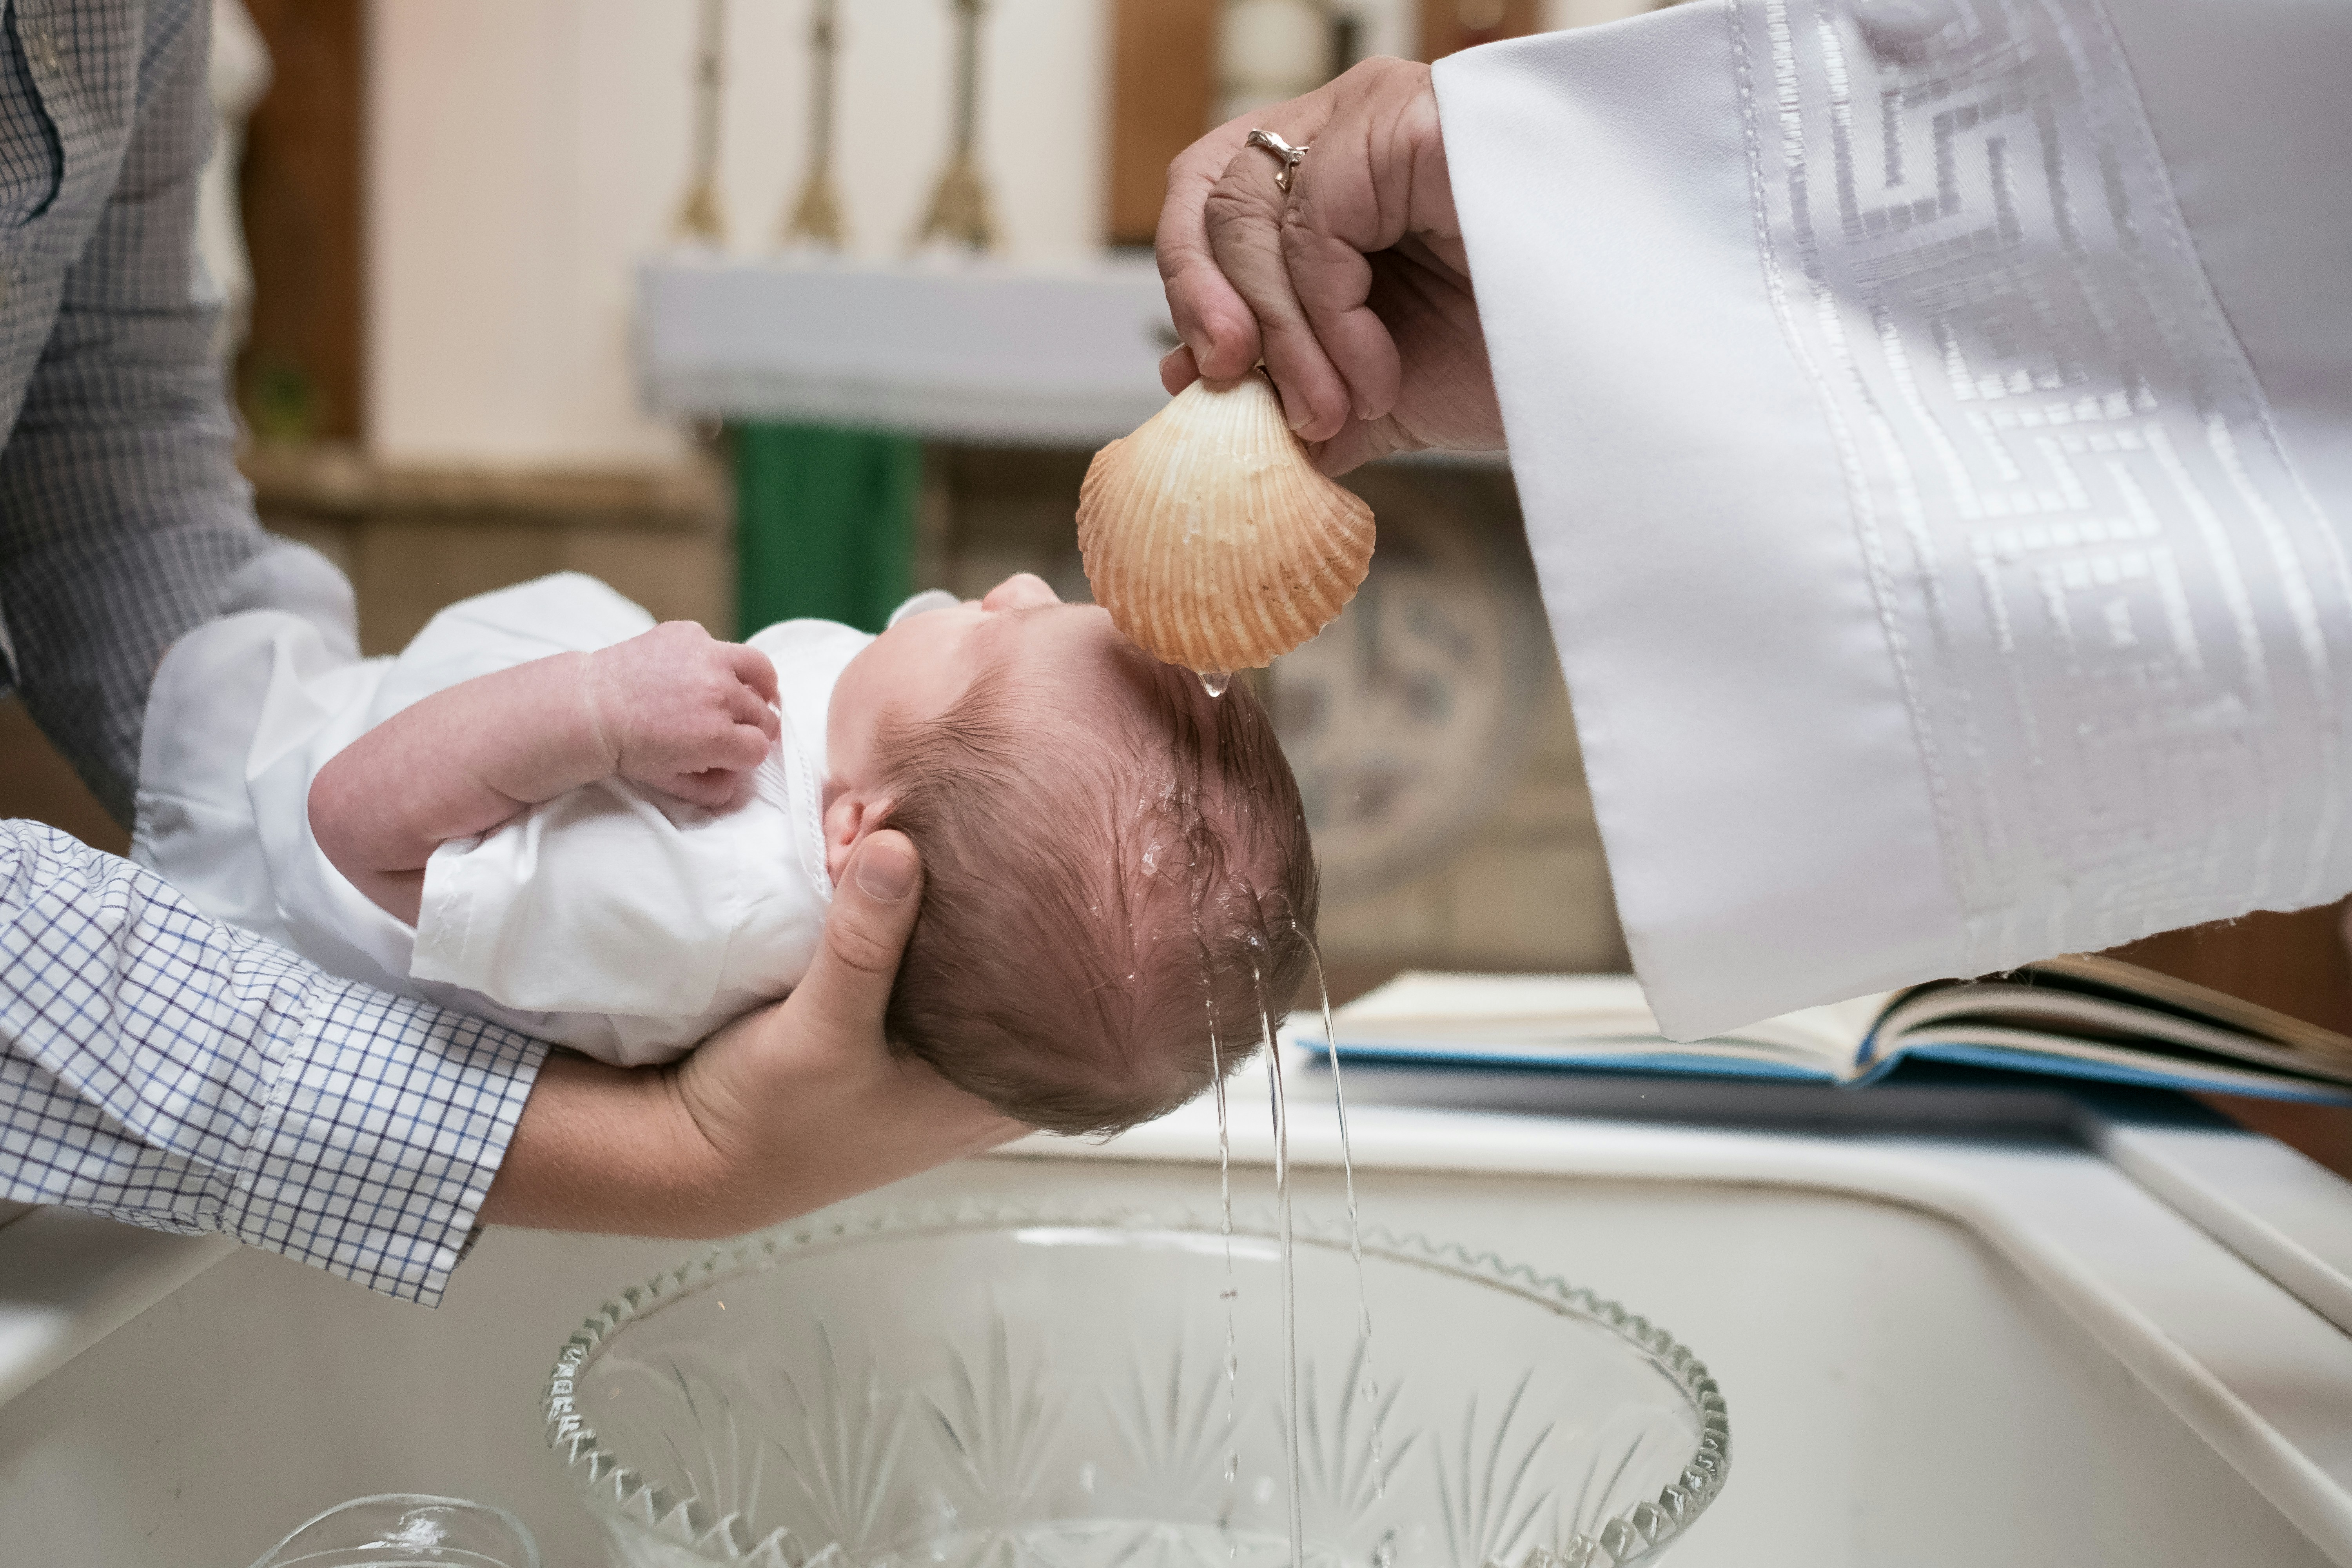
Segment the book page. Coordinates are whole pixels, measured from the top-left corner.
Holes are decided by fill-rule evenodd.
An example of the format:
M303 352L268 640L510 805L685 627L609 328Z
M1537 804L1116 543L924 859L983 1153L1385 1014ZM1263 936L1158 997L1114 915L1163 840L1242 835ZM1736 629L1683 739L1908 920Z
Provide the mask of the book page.
M2028 1048L2020 1042L2032 1040L2046 1054L2105 1060L2117 1052L2135 1055L2143 1065L2158 1069L2193 1057L2202 1070L2220 1068L2240 1075L2249 1067L2352 1084L2352 1064L2147 1007L2056 989L1999 982L1933 989L1916 994L1888 1013L1874 1044L1874 1057L1894 1056L1931 1037L1942 1044L2000 1036L2008 1049Z
M2352 1091L2310 1078L2215 1063L2203 1057L2174 1056L2136 1046L2118 1046L2055 1037L2042 1032L1988 1026L1954 1026L1932 1025L1905 1037L1905 1047L1936 1059L2017 1070L2067 1073L2066 1064L2084 1064L2097 1069L2083 1075L2105 1079L2236 1094L2277 1095L2285 1085L2292 1098L2342 1101L2352 1099Z
M1605 1057L1613 1064L1646 1056L1675 1058L1683 1068L1708 1058L1801 1065L1810 1072L1843 1079L1853 1075L1859 1045L1887 999L1882 996L1802 1010L1697 1043L1677 1044L1664 1039L1633 975L1478 974L1409 972L1338 1010L1334 1022L1342 1049L1376 1049L1381 1053L1569 1063ZM1294 1017L1300 1039L1320 1044L1319 1019Z
M2221 1026L2273 1043L2298 1054L2308 1054L2331 1063L2336 1070L2352 1070L2352 1040L2329 1029L2228 994L2118 960L2098 955L2068 955L2034 963L2016 978L2026 983L2044 974L2108 988L2168 1007L2196 1015Z

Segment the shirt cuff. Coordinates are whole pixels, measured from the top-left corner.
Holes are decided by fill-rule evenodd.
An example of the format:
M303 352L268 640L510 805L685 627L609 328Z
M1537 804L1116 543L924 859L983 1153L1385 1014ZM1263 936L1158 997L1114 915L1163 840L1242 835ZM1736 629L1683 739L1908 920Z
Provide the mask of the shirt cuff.
M428 1306L437 1306L523 1110L547 1048L542 1043L493 1024L360 987L321 981L313 993L312 1018L281 1065L221 1225L238 1239L341 1276L379 1292Z

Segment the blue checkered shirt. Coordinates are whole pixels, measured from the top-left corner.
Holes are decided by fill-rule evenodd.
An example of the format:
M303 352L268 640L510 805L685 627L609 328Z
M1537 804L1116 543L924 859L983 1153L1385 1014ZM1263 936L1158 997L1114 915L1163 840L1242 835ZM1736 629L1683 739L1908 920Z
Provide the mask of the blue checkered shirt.
M335 980L290 955L204 917L153 875L28 823L0 824L0 1192L17 1201L63 1204L172 1231L219 1230L408 1299L437 1300L535 1079L543 1047L509 1031ZM233 462L234 434L215 349L219 304L194 254L194 199L211 131L205 84L209 7L198 0L8 0L0 6L0 666L40 725L119 818L129 820L148 682L170 643L221 609L238 569L269 548Z
M157 1228L190 1233L220 1231L406 1299L436 1301L520 1113L544 1047L509 1030L333 978L289 952L203 915L156 875L35 823L0 822L0 1142L5 1195L16 1201L61 1204Z

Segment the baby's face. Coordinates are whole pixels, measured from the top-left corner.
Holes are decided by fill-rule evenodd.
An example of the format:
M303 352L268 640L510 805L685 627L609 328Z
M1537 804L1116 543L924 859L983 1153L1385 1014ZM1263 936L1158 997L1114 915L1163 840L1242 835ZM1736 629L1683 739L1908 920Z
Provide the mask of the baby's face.
M861 807L883 804L875 793L886 780L877 736L886 719L902 725L928 721L946 712L962 697L978 671L1001 662L1051 683L1056 670L1075 671L1114 656L1122 640L1106 611L1097 606L1065 605L1042 579L1022 573L1000 584L981 599L911 616L884 633L846 665L834 689L827 719L826 837L831 872L837 878L856 838L880 823L863 820ZM1093 700L1087 683L1073 682L1071 701Z

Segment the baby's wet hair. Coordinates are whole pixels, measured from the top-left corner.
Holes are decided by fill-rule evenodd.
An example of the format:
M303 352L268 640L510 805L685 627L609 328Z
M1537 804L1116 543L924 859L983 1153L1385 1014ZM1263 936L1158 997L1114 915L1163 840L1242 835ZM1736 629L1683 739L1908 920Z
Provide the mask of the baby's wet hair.
M925 871L921 908L885 1025L891 1042L1026 1125L1071 1135L1118 1131L1187 1102L1259 1047L1267 1016L1278 1021L1307 975L1318 903L1317 874L1298 789L1263 707L1239 680L1222 699L1206 699L1196 678L1121 644L1108 670L1089 672L1069 691L1008 664L983 668L950 710L923 724L883 726L890 825L916 842ZM1079 713L1102 696L1107 727L1090 731ZM1035 723L1040 710L1067 721Z

